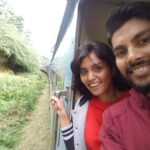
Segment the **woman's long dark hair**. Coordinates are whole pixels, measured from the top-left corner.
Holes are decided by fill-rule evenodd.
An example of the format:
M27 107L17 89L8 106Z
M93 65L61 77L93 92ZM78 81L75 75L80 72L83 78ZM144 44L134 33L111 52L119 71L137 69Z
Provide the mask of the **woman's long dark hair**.
M84 45L79 47L75 52L74 58L73 59L71 63L71 68L74 78L73 87L76 89L82 94L88 97L91 97L92 95L90 92L81 81L80 76L80 66L83 59L92 52L94 52L97 56L100 60L101 59L107 63L110 68L112 72L112 80L114 87L115 87L119 90L125 90L129 88L129 86L125 81L121 75L116 65L115 61L115 57L110 47L106 44L102 42L89 42L85 44Z

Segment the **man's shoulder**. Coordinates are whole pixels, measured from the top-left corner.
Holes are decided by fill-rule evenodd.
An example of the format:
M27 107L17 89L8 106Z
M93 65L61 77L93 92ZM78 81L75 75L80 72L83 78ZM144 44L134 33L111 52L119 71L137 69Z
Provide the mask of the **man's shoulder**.
M129 107L130 107L130 103L132 105L134 103L140 98L140 94L136 91L133 89L132 88L129 92L129 95L123 99L118 102L117 102L111 106L107 109L105 110L104 115L104 116L109 117L117 117L121 116L126 113Z
M114 104L104 111L104 116L111 118L115 117L120 116L125 113L127 108L126 107L128 99L127 97L122 100Z

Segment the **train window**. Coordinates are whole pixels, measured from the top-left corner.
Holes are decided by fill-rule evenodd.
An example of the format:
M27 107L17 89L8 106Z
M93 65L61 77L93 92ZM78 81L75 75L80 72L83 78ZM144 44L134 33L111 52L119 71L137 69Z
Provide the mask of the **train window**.
M52 93L54 92L55 95L60 98L64 100L65 105L68 112L69 113L72 107L72 94L71 87L72 79L72 75L70 67L71 60L72 61L75 48L75 42L76 28L77 14L77 10L75 9L73 18L67 31L61 43L60 44L55 56L52 62L53 73L53 77L51 79L52 88ZM54 129L55 138L54 145L55 149L65 149L65 145L62 138L60 130L58 120L57 122L57 116L55 116L56 118L54 118L56 124L54 124L55 131Z

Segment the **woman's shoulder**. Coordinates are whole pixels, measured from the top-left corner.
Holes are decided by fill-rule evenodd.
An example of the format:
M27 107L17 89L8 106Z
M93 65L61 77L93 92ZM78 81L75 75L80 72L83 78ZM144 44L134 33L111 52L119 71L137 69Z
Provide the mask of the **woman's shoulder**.
M74 110L78 110L85 107L88 107L89 101L89 97L88 99L85 95L81 95L77 100L75 104L75 106L73 110L74 112Z
M78 99L75 105L76 106L80 106L80 107L86 103L90 100L90 98L84 95L81 95Z

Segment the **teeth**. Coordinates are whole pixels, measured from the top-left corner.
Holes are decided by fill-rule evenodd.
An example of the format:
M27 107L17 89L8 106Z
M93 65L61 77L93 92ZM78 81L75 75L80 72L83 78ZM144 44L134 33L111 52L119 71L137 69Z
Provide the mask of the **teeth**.
M88 85L91 87L95 87L99 85L99 83L95 83Z
M135 67L131 68L130 72L139 71L141 71L146 68L150 66L150 64L148 63L144 63L144 64L133 66Z
M142 66L144 67L140 67L133 70L132 71L131 73L134 73L132 74L138 77L141 77L147 75L145 74L149 74L150 70L150 67L148 66Z
M142 67L135 70L140 71L141 71L145 69L145 67Z
M135 69L131 72L140 72L144 69L142 68L138 68L136 69Z
M134 72L139 71L143 71L148 67L146 66L142 66L144 67L136 68L137 69L133 70L133 72L136 71Z

